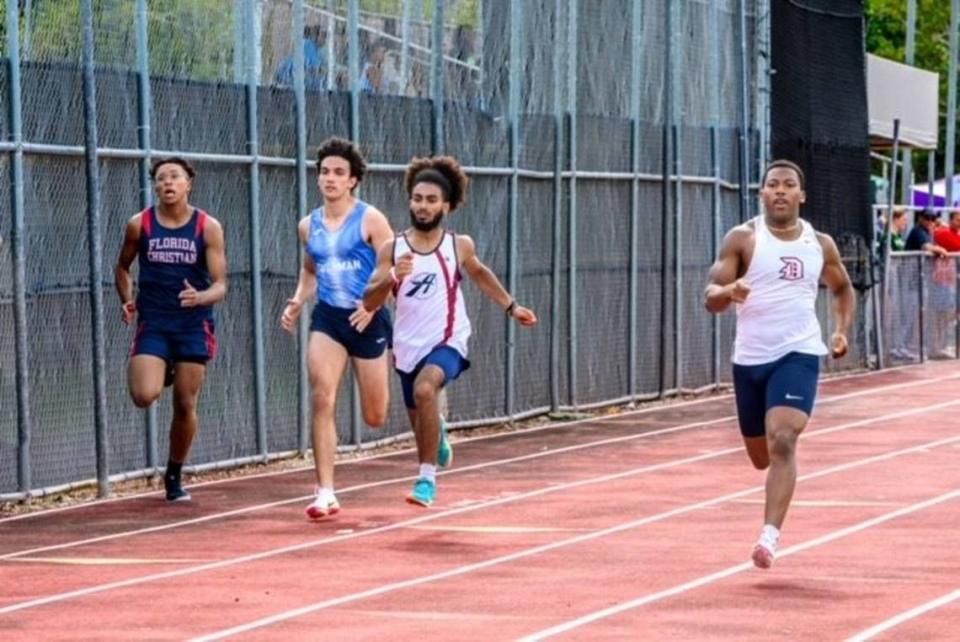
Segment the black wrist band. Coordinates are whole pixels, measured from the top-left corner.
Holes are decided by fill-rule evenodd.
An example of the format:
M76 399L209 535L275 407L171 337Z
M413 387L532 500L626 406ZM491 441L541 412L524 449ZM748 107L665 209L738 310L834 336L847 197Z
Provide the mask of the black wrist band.
M517 302L514 298L510 303L505 309L505 313L509 316L513 316L512 315L517 305Z

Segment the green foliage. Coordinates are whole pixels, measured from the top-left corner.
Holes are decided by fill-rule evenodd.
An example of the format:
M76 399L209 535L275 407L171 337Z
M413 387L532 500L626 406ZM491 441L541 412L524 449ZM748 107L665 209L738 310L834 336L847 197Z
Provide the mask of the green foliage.
M938 73L940 82L940 131L939 136L940 148L937 154L938 168L943 166L943 151L946 139L946 116L949 55L950 2L946 0L918 0L916 29L914 66ZM906 44L906 0L868 0L866 10L867 19L866 40L866 51L888 59L905 62ZM926 176L926 159L921 159L919 165L915 167L915 174Z
M232 0L148 0L148 35L151 72L160 75L173 75L210 80L228 78L232 69L234 16ZM82 31L80 1L34 0L31 18L30 49L27 55L31 60L78 62L82 56ZM94 0L94 47L96 64L109 67L133 68L136 60L134 31L136 3L132 0ZM26 16L21 16L22 25Z

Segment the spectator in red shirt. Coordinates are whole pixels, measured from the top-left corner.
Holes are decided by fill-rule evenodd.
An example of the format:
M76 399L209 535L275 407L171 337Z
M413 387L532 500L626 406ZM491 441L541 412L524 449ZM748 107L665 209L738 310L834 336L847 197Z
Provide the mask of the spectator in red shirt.
M947 358L956 356L955 352L947 351L946 345L951 327L957 320L957 301L956 297L957 277L956 257L937 257L934 264L933 283L931 291L931 302L934 313L933 357ZM960 210L951 213L948 226L937 227L933 233L934 243L951 253L960 253Z
M937 228L934 233L934 239L936 244L944 248L949 252L960 252L960 210L956 210L951 213L948 226Z

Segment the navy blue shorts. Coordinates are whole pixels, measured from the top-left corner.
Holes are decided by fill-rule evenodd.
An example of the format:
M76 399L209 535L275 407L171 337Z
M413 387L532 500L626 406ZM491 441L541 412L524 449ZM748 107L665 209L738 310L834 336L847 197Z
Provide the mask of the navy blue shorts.
M781 406L795 408L810 416L814 405L819 374L819 357L814 355L792 352L773 362L750 366L733 364L733 378L738 416L741 432L746 437L760 437L765 435L765 415L770 408Z
M175 330L163 327L162 324L143 320L139 322L130 352L131 357L139 355L152 355L163 359L168 362L188 362L205 364L216 356L217 343L214 331L214 322L208 319L200 322L193 327L181 328Z
M414 394L414 385L416 378L425 366L429 364L441 368L445 376L442 388L459 377L459 375L470 367L470 362L461 356L457 350L448 346L439 346L433 350L417 364L413 371L409 373L396 370L400 378L405 406L409 409L416 409Z
M377 311L368 326L360 334L350 323L349 318L355 310L335 307L318 300L313 310L309 332L321 332L343 346L351 357L366 359L379 358L392 343L392 323L389 313L383 308Z

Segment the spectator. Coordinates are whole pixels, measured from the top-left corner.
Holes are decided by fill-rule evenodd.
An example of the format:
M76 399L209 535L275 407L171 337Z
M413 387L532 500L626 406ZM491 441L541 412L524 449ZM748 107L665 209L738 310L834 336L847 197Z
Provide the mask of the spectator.
M956 210L951 213L949 220L949 225L936 229L934 233L934 242L939 246L951 253L960 252L960 210Z
M939 216L933 209L924 209L919 215L917 222L911 230L905 242L905 249L909 251L925 251L937 256L945 256L946 250L936 244L933 236L936 229Z
M904 236L907 225L907 219L905 210L901 209L896 209L893 214L891 226L891 230L890 247L891 251L902 251L906 249L906 240ZM882 258L885 252L886 236L886 230L881 227L879 231L878 242L879 240L879 254Z
M326 88L326 78L328 67L328 63L324 49L326 42L326 33L322 26L318 25L305 27L303 41L305 84L307 90L320 90ZM294 83L295 62L292 54L284 59L278 66L273 79L277 85L291 87Z
M919 275L908 266L900 265L904 269L897 277L892 279L892 283L897 286L899 291L891 293L894 301L898 302L897 309L901 317L900 322L895 330L891 355L896 359L916 360L919 353L912 348L917 345L916 334L920 303L918 296ZM933 209L926 209L918 213L917 220L906 239L904 249L910 251L925 251L937 256L942 256L946 253L944 249L935 244L933 236L939 216Z
M387 61L387 47L385 42L381 40L373 44L369 52L367 60L364 64L360 79L360 91L383 94L398 94L402 93L398 74L391 61Z

